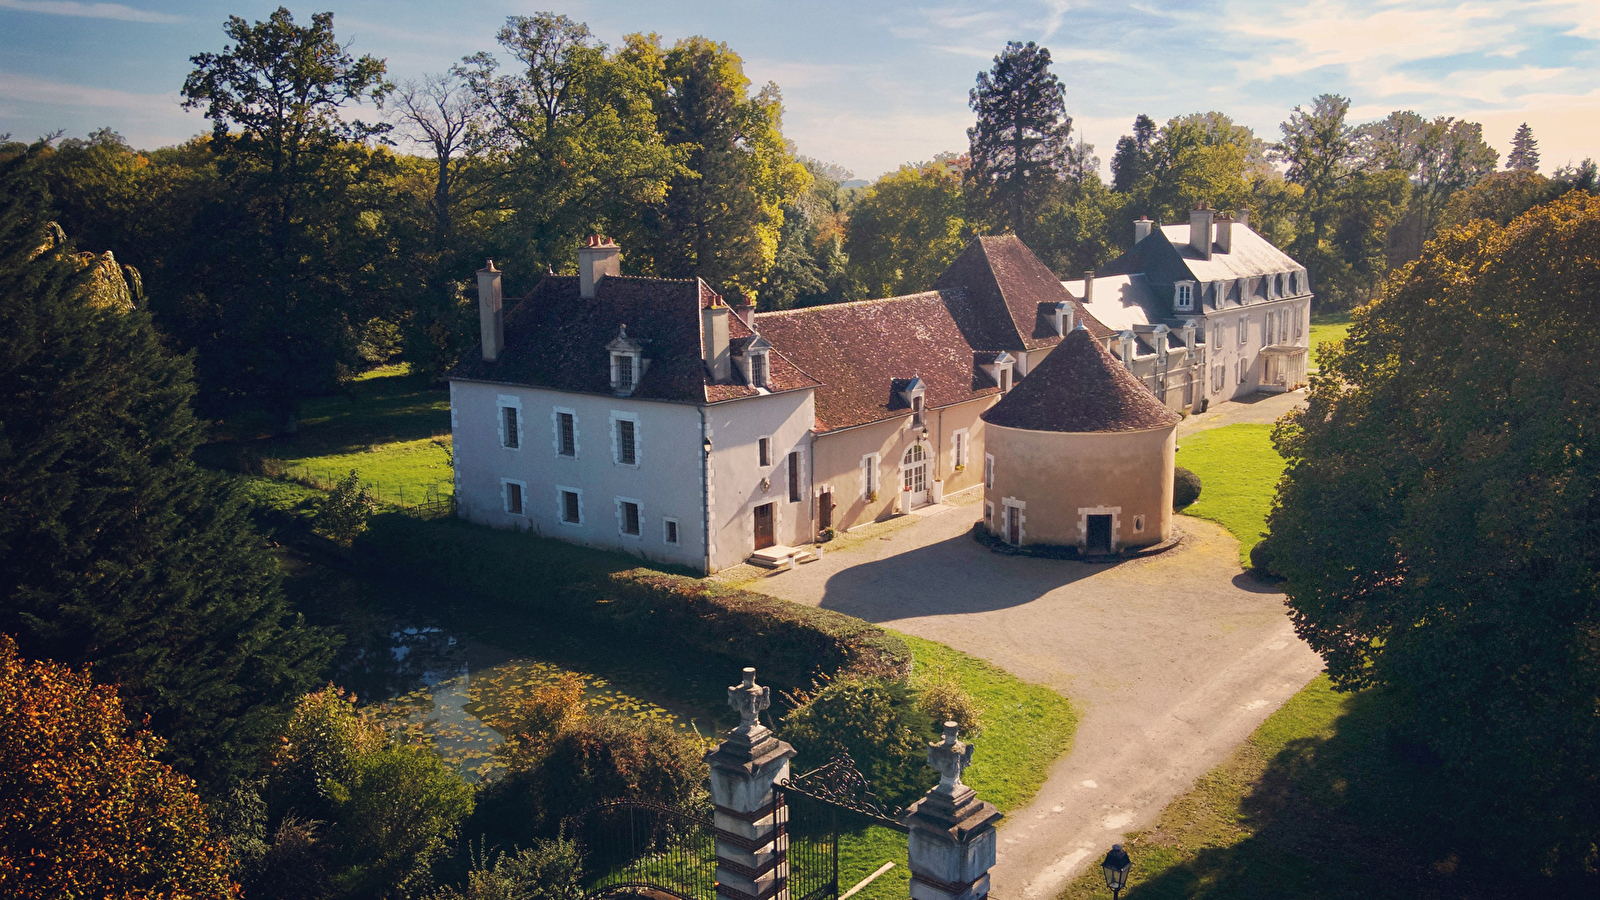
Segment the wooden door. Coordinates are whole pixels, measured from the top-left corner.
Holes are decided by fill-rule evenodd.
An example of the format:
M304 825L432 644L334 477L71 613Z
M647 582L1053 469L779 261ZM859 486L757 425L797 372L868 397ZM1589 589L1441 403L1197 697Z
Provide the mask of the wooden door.
M1087 523L1087 549L1088 553L1103 554L1111 553L1112 526L1112 517L1108 515L1089 515Z
M765 549L775 545L774 513L774 505L770 503L756 507L754 514L754 549L759 550Z
M1015 507L1005 507L1007 535L1007 541L1013 545L1020 545L1020 510Z

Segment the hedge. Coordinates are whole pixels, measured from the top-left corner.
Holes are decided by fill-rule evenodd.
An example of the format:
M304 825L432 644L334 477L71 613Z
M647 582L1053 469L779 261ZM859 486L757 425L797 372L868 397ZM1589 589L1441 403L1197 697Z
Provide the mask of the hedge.
M849 615L708 583L703 580L636 568L581 587L574 592L597 624L612 626L635 637L654 640L670 637L689 649L739 659L762 670L764 682L787 687L806 687L819 677L848 673L898 680L910 675L911 655L903 641L878 626Z
M393 574L419 578L540 613L559 620L658 648L669 642L675 652L714 656L706 663L721 665L727 658L760 668L762 681L783 690L810 687L815 680L846 672L900 680L910 674L911 652L900 639L880 627L851 616L705 582L701 579L640 568L635 557L581 547L521 532L492 529L455 519L422 520L397 514L376 515L354 549L358 560Z

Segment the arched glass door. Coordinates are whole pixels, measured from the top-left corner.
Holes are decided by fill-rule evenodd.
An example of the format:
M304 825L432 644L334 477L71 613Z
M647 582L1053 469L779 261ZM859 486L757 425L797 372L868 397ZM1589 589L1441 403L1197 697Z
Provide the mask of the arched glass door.
M914 508L926 505L929 499L928 472L928 459L926 449L920 442L908 448L902 462L902 489L909 493L908 508Z

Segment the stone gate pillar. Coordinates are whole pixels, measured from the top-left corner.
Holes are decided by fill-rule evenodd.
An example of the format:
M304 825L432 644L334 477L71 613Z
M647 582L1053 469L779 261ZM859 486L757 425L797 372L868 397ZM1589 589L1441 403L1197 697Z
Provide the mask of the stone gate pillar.
M740 712L741 722L706 759L709 764L714 816L718 900L788 900L787 810L779 801L774 785L789 776L789 759L796 754L790 745L777 739L759 720L759 712L770 708L770 687L755 685L755 668L743 668L743 684L729 688L729 704Z
M989 894L989 871L995 864L997 840L995 823L1003 816L992 804L979 800L973 790L961 782L961 774L971 763L973 747L957 739L958 723L946 721L942 741L929 743L928 763L940 773L940 783L908 808L905 819L909 827L910 894L913 900L982 900Z

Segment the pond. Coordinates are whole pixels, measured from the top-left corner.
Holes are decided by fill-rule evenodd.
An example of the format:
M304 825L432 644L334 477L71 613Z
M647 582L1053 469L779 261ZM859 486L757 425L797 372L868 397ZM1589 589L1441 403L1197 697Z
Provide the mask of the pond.
M335 662L334 683L356 695L358 704L408 739L432 746L470 782L494 778L504 767L494 755L511 723L507 714L524 698L565 678L578 678L590 711L659 720L708 740L726 725L727 716L690 690L690 700L653 689L651 684L682 684L663 675L657 660L616 647L598 647L584 636L567 633L531 618L488 613L424 585L355 576L301 560L286 560L287 588L314 622L335 628L347 638Z

